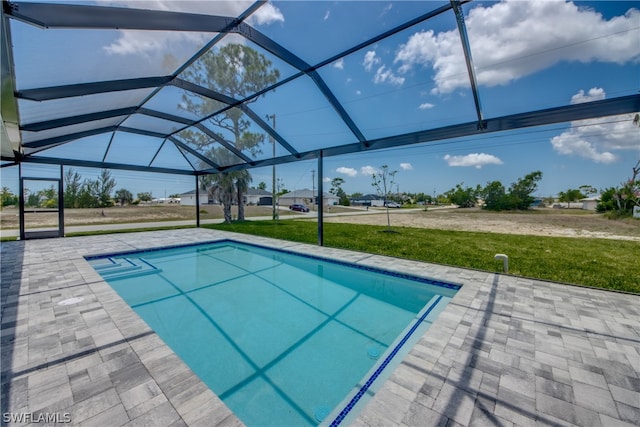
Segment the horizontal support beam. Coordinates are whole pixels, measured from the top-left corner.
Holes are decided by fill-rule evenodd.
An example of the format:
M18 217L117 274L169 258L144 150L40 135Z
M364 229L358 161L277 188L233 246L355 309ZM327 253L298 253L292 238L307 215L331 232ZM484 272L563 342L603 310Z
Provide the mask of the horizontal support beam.
M174 115L142 107L142 108L137 109L136 113L143 114L152 117L187 125L191 125L195 123L195 121L187 118Z
M22 99L36 101L43 101L103 93L141 89L158 87L170 83L172 76L163 76L161 77L137 78L77 84L28 89L17 91L15 94L18 99Z
M128 116L136 113L145 115L186 125L190 125L194 124L194 120L145 108L140 108L134 106L120 109L99 112L82 115L56 119L40 122L36 122L23 125L19 130L26 131L35 132L83 123L110 118L122 116ZM151 132L143 134L157 137L158 133ZM129 128L121 128L125 132Z
M157 132L140 129L120 126L115 130L122 132L126 132L136 134L164 139L168 136L164 133Z
M5 164L0 165L0 168L15 166L19 164L14 157L8 158L10 157L1 156L0 159L2 161L10 162Z
M202 96L208 98L218 101L229 106L237 106L242 102L221 93L204 87L180 78L177 78L172 81L172 85L179 88Z
M67 142L86 137L100 134L105 133L113 132L117 130L117 126L109 126L107 127L99 128L76 133L63 135L56 137L30 142L26 142L22 144L25 148L41 148L56 145L62 143Z
M479 130L477 121L466 123L371 140L365 145L359 142L322 149L323 156L327 157L410 145L505 131L511 131L526 128L625 114L640 112L640 94L627 96L553 108L499 117L485 120L486 126L485 130ZM298 154L253 161L250 165L245 163L189 173L198 175L202 174L247 169L288 163L318 158L319 149ZM142 134L142 131L126 129L117 129L114 126L60 137L23 145L30 148L42 147L100 133L118 130L127 130ZM110 165L110 169L147 170L147 168L124 165L117 167ZM84 162L84 164L93 167L103 167L103 162ZM54 159L53 164L72 164L70 160ZM41 160L48 158L38 157L40 163L48 163ZM205 158L208 164L215 168L209 159ZM24 159L20 161L32 161Z
M370 140L366 146L359 142L338 146L323 148L322 153L324 157L352 154L357 152L368 151L453 139L463 137L528 128L617 115L634 113L640 111L640 95L630 95L622 97L522 113L485 120L486 126L485 130L479 129L477 121L456 125ZM238 164L226 167L223 171L230 171L290 163L302 160L316 159L320 150L307 151L296 156L284 156L256 161L253 165Z
M182 175L196 175L195 170L189 170L165 168L143 166L104 162L56 158L36 156L26 156L21 159L21 162L27 163L50 164L81 167L104 168L116 170L126 170L144 172L149 172Z
M123 116L127 116L135 113L137 108L138 107L127 107L119 109L107 111L103 111L81 115L61 118L45 121L26 124L21 126L19 130L24 131L37 132L45 130L74 125L94 121Z
M233 23L235 18L201 14L140 9L62 4L11 2L5 8L5 14L15 19L43 28L119 29L165 31L206 32L218 33L227 28L229 23Z

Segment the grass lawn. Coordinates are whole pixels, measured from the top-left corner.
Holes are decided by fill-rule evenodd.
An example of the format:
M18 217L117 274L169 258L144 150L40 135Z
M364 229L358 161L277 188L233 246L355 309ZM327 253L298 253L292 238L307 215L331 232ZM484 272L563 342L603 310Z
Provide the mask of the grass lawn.
M497 272L502 271L502 262L494 260L495 253L506 253L509 257L509 274L636 293L640 293L640 242L587 238L571 238L516 235L400 227L393 227L393 232L385 232L387 227L355 224L325 223L324 228L324 242L325 246L422 261ZM250 221L227 224L211 224L204 227L307 243L317 244L317 223L282 219L277 223L266 221Z

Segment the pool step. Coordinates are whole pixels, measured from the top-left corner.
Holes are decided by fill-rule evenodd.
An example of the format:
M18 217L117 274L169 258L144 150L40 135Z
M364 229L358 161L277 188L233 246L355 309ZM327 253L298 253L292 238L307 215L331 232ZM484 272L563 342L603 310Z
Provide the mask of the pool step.
M103 277L108 280L118 279L158 273L162 270L147 261L141 258L136 259L124 258L115 259L110 257L108 258L98 259L91 261L92 267Z

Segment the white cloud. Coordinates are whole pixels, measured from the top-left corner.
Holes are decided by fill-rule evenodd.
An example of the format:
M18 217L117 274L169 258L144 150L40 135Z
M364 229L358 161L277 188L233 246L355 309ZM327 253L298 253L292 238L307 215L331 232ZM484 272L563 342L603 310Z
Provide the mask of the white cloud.
M252 25L269 25L276 22L284 22L284 17L281 11L271 3L267 2L262 5L254 14L250 16L247 22Z
M402 85L406 79L403 77L399 77L395 75L391 69L386 68L386 66L382 64L377 70L373 80L375 84L383 83L387 82L393 85Z
M154 32L134 30L122 30L119 38L111 44L104 47L104 49L108 54L117 55L142 55L147 56L158 55L161 57L173 56L170 52L180 55L184 45L194 45L204 43L211 35L202 33Z
M240 0L229 2L180 1L168 2L165 0L146 0L143 2L139 0L95 0L99 5L152 10L174 11L225 16L236 16L248 8L253 2L250 0Z
M340 58L340 59L336 61L333 63L333 67L341 70L344 69L344 58Z
M374 84L389 83L393 85L402 85L406 78L397 76L393 71L385 65L380 65L376 70L373 80ZM363 63L364 69L368 72L372 71L373 67L383 62L377 55L375 51L366 51Z
M417 108L422 109L430 109L434 107L435 107L435 105L431 103L423 103Z
M619 64L640 60L639 27L640 11L632 8L624 15L605 20L602 15L587 7L578 7L574 3L557 0L530 1L506 0L487 7L477 6L470 10L465 20L467 26L477 78L480 84L488 86L503 85L563 61L574 62L610 62ZM415 66L430 66L434 68L435 93L449 93L461 87L468 87L469 83L458 31L454 30L437 33L431 30L414 33L398 50L394 62L400 65L399 72L408 72Z
M602 100L606 98L606 95L604 89L595 87L590 89L586 95L585 94L584 90L580 90L577 94L573 95L571 99L571 104L576 104L594 101L598 100Z
M381 63L381 59L376 56L376 52L374 51L367 51L364 58L363 65L366 71L371 71L372 67L377 64Z
M640 139L637 135L638 129L633 126L633 114L605 117L571 122L571 128L557 136L553 137L550 141L554 150L563 155L573 155L591 160L597 163L603 163L607 164L615 162L618 158L615 151L640 150ZM571 104L593 101L606 98L606 92L601 88L593 87L585 94L583 89L571 97Z
M359 90L356 90L356 95L360 95L363 93Z
M564 132L560 135L552 138L551 141L554 150L563 155L575 155L592 160L597 163L612 163L616 160L616 156L609 151L599 151L595 144L587 138L581 137L581 132L571 129L570 131Z
M444 160L447 161L448 165L454 167L475 167L479 169L485 165L494 164L498 165L503 164L503 161L496 156L484 153L472 153L467 155L459 156L452 156L448 154L444 156Z
M357 170L353 168L347 167L338 167L336 170L338 173L346 175L350 177L355 177L357 174Z
M324 183L329 183L333 180L329 177L324 177L323 180Z
M327 21L325 20L329 19L330 15L330 10L327 10L324 16L323 20Z
M414 167L410 164L412 163L400 163L400 166L402 170L412 170L413 168Z
M392 10L394 4L390 3L388 5L384 7L380 15L380 17L381 17L385 15L390 11Z
M361 166L360 173L363 175L368 175L370 176L378 172L377 168L376 168L372 166L363 166L362 168Z
M214 37L214 33L153 31L121 30L119 38L104 48L107 53L117 55L143 55L149 57L154 56L162 58L168 55L178 57L177 61L180 63L189 58L195 51L186 46L198 46ZM167 2L163 0L150 0L143 2L136 0L97 0L100 5L168 11L236 17L251 5L252 1L183 1ZM266 25L278 22L284 22L284 17L280 10L270 3L266 3L246 20L251 25Z

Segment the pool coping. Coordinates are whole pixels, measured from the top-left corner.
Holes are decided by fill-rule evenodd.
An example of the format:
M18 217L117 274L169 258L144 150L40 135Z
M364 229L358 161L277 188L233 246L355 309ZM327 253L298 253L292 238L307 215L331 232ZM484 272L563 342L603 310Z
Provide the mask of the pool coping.
M463 286L433 324L420 338L352 424L358 426L381 425L443 425L451 421L465 426L479 423L585 425L632 425L631 419L640 413L640 330L640 297L439 265L210 230L190 229L19 242L2 243L2 324L3 354L2 381L3 413L69 413L75 424L97 425L106 419L113 425L165 424L186 425L243 425L114 292L82 257L92 253L107 253L116 248L132 249L227 238L328 257L433 279L460 282ZM86 306L59 306L55 303L73 296L85 297ZM72 333L61 327L72 324Z

